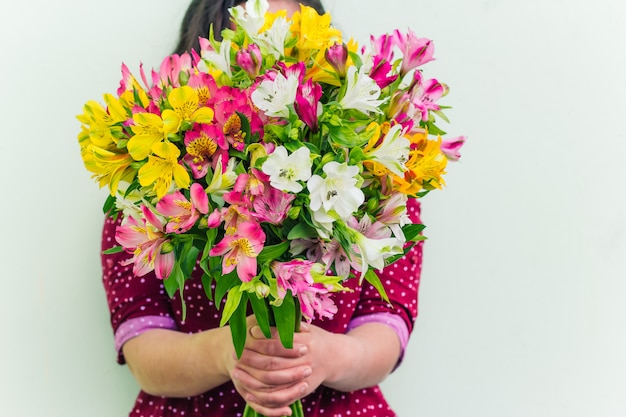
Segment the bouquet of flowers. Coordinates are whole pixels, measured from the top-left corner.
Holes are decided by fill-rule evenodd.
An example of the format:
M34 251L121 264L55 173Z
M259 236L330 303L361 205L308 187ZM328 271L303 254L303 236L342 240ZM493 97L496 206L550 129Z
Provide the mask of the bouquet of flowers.
M220 42L212 34L200 40L200 51L165 57L159 69L147 74L141 66L139 79L122 64L123 77L116 95L104 94L104 105L89 100L78 118L83 128L78 136L83 162L101 187L107 186L110 192L103 211L123 217L116 233L117 251L127 251L137 277L154 271L170 295L181 292L196 263L202 268L205 291L222 309L221 324L230 324L236 351L240 356L246 340L246 314L250 307L266 337L270 337L270 326L276 326L283 346L290 347L300 319L331 318L337 310L329 293L345 290L341 283L352 277L372 283L385 298L385 289L375 273L399 258L421 238L422 225L411 224L406 214L406 199L422 197L431 190L442 188L447 161L457 160L464 137L442 140L444 133L436 124L438 118L447 121L438 102L448 91L446 84L424 76L420 67L433 59L433 42L407 31L371 37L371 44L361 47L351 40L344 42L341 32L331 26L330 17L305 6L289 20L284 13L269 13L266 0L249 0L245 7L230 8L234 29L224 29Z

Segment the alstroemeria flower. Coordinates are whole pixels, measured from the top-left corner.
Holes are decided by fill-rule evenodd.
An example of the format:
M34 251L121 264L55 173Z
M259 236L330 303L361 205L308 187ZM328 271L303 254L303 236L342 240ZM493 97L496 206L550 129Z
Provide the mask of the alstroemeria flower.
M115 237L116 241L134 256L123 264L126 265L133 263L133 273L137 276L142 276L154 270L157 278L162 279L168 278L173 268L175 261L175 254L172 250L169 240L165 237L164 230L164 223L144 205L141 205L143 219L138 220L134 217L129 217L126 223L117 227Z
M403 58L400 70L400 75L403 76L413 69L433 60L434 44L430 39L422 38L418 38L410 29L406 34L402 33L397 29L394 33L394 42L403 53Z
M197 66L200 71L210 73L206 63L208 63L216 69L224 73L228 78L232 78L232 74L230 57L231 43L229 40L223 40L220 45L220 50L216 51L212 49L203 49L201 52L202 61L199 62Z
M376 82L365 73L363 66L358 72L355 66L348 67L348 72L346 76L347 84L346 90L344 95L338 103L345 109L355 109L367 114L368 112L382 113L379 107L386 99L379 100L381 91Z
M260 222L265 222L277 225L281 224L287 216L289 210L291 206L291 203L297 195L283 192L271 186L267 186L264 193L257 195L252 202L253 208L253 216Z
M457 161L461 158L460 151L461 147L463 146L466 140L466 136L460 136L455 138L442 140L440 147L441 150L448 159L453 161Z
M298 149L289 155L285 147L279 146L268 157L262 166L262 172L270 176L270 185L279 190L295 193L299 193L304 187L298 181L307 181L311 176L311 168L312 166L309 149L305 146Z
M399 75L392 73L392 65L387 61L376 55L373 59L372 69L370 70L369 75L376 83L379 87L379 88L383 89L394 82L395 82Z
M245 282L252 280L257 274L257 257L263 248L266 236L260 226L254 222L244 222L238 226L235 233L231 235L227 235L209 251L210 256L223 256L222 269L222 274L227 274L231 272L236 268L238 277Z
M237 65L243 69L251 78L255 78L259 74L262 64L263 57L259 48L257 44L250 44L247 48L243 48L237 51L236 57L236 61Z
M336 290L336 285L328 284L324 282L316 282L314 277L322 277L324 274L324 267L320 264L316 264L307 260L296 259L288 262L273 262L271 267L277 281L278 298L282 300L286 294L287 290L291 291L293 295L298 297L303 316L310 323L315 316L322 318L332 318L337 311L337 309L329 295L331 291ZM332 281L330 277L325 280ZM334 281L338 280L336 276Z
M414 73L414 79L410 89L410 94L409 98L410 102L410 106L409 115L415 117L410 110L412 109L415 111L420 113L421 120L426 121L428 120L429 111L434 110L440 110L440 106L435 102L447 93L447 86L434 79L423 80L420 70Z
M267 116L288 118L290 113L288 106L293 105L299 83L297 77L290 75L287 77L278 72L274 80L266 79L259 83L251 95L251 99L255 106L264 111Z
M320 210L326 213L333 211L342 219L346 219L356 211L364 201L364 195L360 188L357 187L359 171L358 167L332 161L323 166L325 179L318 175L314 175L307 181L307 187L310 192L310 209L314 212Z
M392 62L393 58L393 49L397 42L396 40L396 36L387 34L383 34L377 38L373 35L370 36L371 45L373 50L374 55L379 57L385 61Z
M325 54L326 61L331 65L339 77L341 78L345 77L346 73L346 66L348 58L348 46L344 43L335 43L326 49Z
M216 152L218 148L218 141L214 132L216 129L215 125L199 124L195 124L193 130L187 131L185 135L184 143L186 148L187 154L182 158L191 169L195 179L202 178L206 176L213 156Z
M146 112L140 112L133 115L134 125L130 126L134 134L129 140L127 144L127 148L129 153L135 161L140 161L146 158L150 153L155 144L165 139L168 134L175 132L170 125L164 123L163 119L158 115Z
M391 127L376 147L379 138L373 137L365 151L365 156L370 159L382 165L397 176L402 176L406 169L405 164L408 160L410 148L410 140L403 135L403 130L401 125L398 124Z
M152 147L154 155L148 156L148 162L141 167L138 172L138 178L141 186L145 187L152 185L158 199L161 198L169 191L173 178L178 189L185 189L189 187L190 183L190 178L188 172L179 163L178 158L180 154L180 150L174 145L168 142L161 142Z
M165 229L166 233L185 233L195 225L201 214L207 214L209 209L209 202L208 197L202 186L198 183L193 183L190 188L190 201L179 191L166 195L157 203L156 208L159 213L169 219Z
M210 123L213 121L214 111L209 107L199 106L199 97L195 89L189 86L183 86L170 91L167 98L169 103L173 109L165 109L162 113L163 121L167 131L171 133L178 132L183 121L203 123Z
M310 79L298 87L297 94L295 99L294 108L300 119L308 126L312 133L316 133L318 130L318 116L323 112L322 105L319 101L323 93L321 85L317 84Z
M251 37L257 36L265 24L265 17L266 13L269 9L269 4L267 0L249 0L245 3L245 7L240 5L230 9L230 13L237 26L242 27L247 34Z
M403 244L404 242L394 237L384 238L369 238L362 233L344 224L341 228L342 232L347 235L354 244L354 251L361 261L359 271L363 272L367 271L370 266L377 270L381 271L384 267L384 259L403 252Z

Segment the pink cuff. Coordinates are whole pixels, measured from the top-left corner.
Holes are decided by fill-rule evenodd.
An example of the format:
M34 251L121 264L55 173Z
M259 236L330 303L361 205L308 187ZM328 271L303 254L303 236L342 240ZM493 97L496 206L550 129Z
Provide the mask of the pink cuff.
M145 316L130 319L121 324L115 333L115 347L117 351L121 353L122 346L129 340L151 329L164 329L177 330L178 328L174 319L168 316Z
M398 315L386 312L379 312L357 317L350 321L347 328L347 332L348 332L362 325L370 323L379 323L384 324L392 328L396 333L401 345L401 350L399 358L394 370L402 361L409 338L409 330L404 320Z

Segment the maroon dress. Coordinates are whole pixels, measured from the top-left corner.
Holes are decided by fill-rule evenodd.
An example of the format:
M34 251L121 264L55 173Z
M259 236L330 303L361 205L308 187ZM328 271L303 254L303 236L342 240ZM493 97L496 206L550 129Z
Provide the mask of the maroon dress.
M141 323L149 327L176 327L180 332L195 333L219 326L220 313L205 294L201 282L201 269L196 270L186 284L184 294L187 307L187 317L183 323L180 297L169 299L160 280L152 273L142 277L136 277L132 272L132 265L122 266L119 262L128 258L126 253L102 255L103 281L110 310L112 327L115 333L132 331L133 323L141 327ZM360 322L379 321L381 317L390 316L403 324L405 335L399 334L401 344L405 345L417 315L417 298L421 265L422 245L418 244L405 257L388 267L379 275L386 288L391 304L384 302L375 289L365 282L360 287L354 278L345 284L355 291L332 294L339 311L332 320L314 320L313 324L333 333L343 333ZM143 392L139 393L134 407L128 416L137 417L198 417L203 416L228 417L241 416L245 405L244 401L236 391L232 383L228 382L203 394L187 398L174 398L156 397ZM394 413L385 400L378 386L350 392L342 392L321 386L302 401L306 417L337 416L396 417ZM116 222L109 218L104 223L102 246L105 250L117 245L114 238ZM410 219L415 223L419 223L419 204L414 200L409 200L407 206ZM121 346L117 346L119 364L125 364Z

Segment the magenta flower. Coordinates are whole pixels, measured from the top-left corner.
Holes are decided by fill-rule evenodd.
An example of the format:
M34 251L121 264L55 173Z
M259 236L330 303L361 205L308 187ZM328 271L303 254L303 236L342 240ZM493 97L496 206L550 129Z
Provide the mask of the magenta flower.
M409 29L406 35L397 30L394 31L394 42L403 53L403 58L400 70L400 75L403 76L413 69L433 60L434 46L433 42L429 39L425 38L419 38Z
M250 124L251 129L251 133L259 135L260 140L263 136L263 124L258 114L253 108L247 95L242 91L236 88L225 86L218 89L209 101L208 105L214 108L214 121L216 128L215 133L220 141L224 140L237 150L243 151L245 146L245 138L242 129L242 122L240 114L247 118Z
M389 62L393 61L393 49L397 42L394 35L385 34L377 38L371 34L370 39L371 43L374 53L374 55L379 57L383 60Z
M157 203L156 208L159 213L169 219L165 229L166 233L175 233L179 234L184 233L191 229L199 218L201 214L207 214L209 209L209 202L208 197L202 186L198 183L192 183L190 190L190 201L179 191L166 195Z
M281 224L287 216L288 212L291 207L291 203L297 195L283 192L267 184L264 186L265 192L256 196L252 203L253 207L253 211L252 215L260 222L265 222L277 225Z
M423 81L422 76L420 71L415 71L414 76L414 80L410 88L410 103L413 109L421 114L421 118L424 122L428 120L428 114L430 110L439 110L440 106L435 102L438 100L447 92L447 87L435 79L431 79Z
M236 64L240 67L253 79L258 75L262 65L262 56L261 52L259 48L256 44L251 44L246 48L244 48L238 51L236 55Z
M327 61L333 68L336 72L339 77L344 78L346 74L346 67L348 56L348 46L344 43L335 43L325 50L325 57Z
M459 160L461 156L459 151L465 142L466 138L465 136L460 136L455 138L443 140L440 145L440 149L448 159L455 161Z
M128 221L124 224L117 227L115 237L117 242L128 252L134 256L123 264L126 265L133 263L133 272L135 276L142 276L154 270L157 278L162 279L169 277L175 262L175 254L172 249L170 241L165 237L164 228L164 223L149 209L142 204L141 209L144 216L140 221L131 216L128 217Z
M193 130L186 132L184 142L187 152L183 159L191 169L193 175L196 179L205 177L211 164L213 156L219 148L228 150L228 146L223 135L219 135L219 128L215 125L195 123Z
M236 269L238 277L244 282L250 282L257 274L257 257L263 248L265 240L265 234L259 225L254 222L245 222L240 224L234 234L226 236L210 250L210 256L223 256L222 267L222 273L227 274Z
M314 273L319 275L323 270L323 266L307 260L296 259L288 262L273 262L271 267L277 279L278 297L282 299L288 290L299 299L303 317L310 323L316 315L321 318L332 318L337 311L337 307L329 297L329 293L332 287L315 281L312 274Z
M378 56L373 57L373 66L370 72L369 76L375 81L379 88L383 89L394 82L398 78L398 74L391 74L392 69L392 65L387 61Z
M308 126L312 133L316 133L318 130L318 117L322 110L322 106L319 100L323 93L321 85L317 84L310 79L298 87L294 104L294 109L301 120Z

